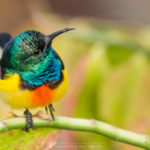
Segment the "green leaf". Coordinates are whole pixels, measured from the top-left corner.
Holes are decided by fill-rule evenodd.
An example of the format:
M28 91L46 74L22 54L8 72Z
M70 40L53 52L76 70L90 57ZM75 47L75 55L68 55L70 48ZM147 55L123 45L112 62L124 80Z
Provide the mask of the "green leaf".
M55 146L57 138L58 139L60 135L60 133L58 131L50 129L51 128L44 128L42 129L38 129L32 130L28 133L22 130L19 130L11 131L0 134L0 149L3 150L47 150Z

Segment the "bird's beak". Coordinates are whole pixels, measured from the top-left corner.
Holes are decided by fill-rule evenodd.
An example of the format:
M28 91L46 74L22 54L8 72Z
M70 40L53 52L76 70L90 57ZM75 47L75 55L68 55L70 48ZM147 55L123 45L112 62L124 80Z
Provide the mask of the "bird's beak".
M74 30L76 28L65 28L61 30L59 30L49 35L46 35L46 39L45 37L46 40L46 43L51 43L54 38L63 33L67 32L71 30Z

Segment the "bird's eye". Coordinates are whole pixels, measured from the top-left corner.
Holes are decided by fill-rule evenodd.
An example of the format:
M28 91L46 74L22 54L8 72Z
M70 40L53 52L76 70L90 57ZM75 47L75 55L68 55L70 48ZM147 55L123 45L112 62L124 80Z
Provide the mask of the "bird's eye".
M31 55L35 56L39 56L38 55L43 52L42 50L38 49Z
M36 57L37 56L41 54L44 50L45 44L43 41L44 40L38 40L37 42L36 40L35 48L34 46L35 50L31 55Z

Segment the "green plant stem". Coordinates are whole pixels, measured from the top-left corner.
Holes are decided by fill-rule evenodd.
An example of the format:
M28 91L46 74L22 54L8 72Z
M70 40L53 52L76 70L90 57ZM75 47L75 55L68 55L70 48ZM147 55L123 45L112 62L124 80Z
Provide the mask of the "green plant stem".
M143 135L132 132L118 128L103 122L94 120L92 119L81 119L65 117L60 116L56 116L54 121L52 121L40 118L41 117L33 117L34 125L34 126L39 128L42 127L49 127L63 129L80 131L84 131L96 133L110 138L117 141L130 144L135 146L144 148L150 150L150 137L146 135ZM0 132L2 132L15 129L24 128L26 124L25 118L23 117L14 117L16 118L12 118L0 121Z

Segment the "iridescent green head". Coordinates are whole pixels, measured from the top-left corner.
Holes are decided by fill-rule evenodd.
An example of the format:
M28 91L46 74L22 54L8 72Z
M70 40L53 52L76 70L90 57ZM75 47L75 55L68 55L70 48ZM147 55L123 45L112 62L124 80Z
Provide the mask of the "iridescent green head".
M3 66L7 68L11 68L19 71L30 71L37 69L38 66L45 62L45 59L50 59L51 51L51 45L52 41L54 38L62 33L72 30L74 29L72 28L66 28L62 30L60 30L49 35L45 35L37 31L32 30L26 31L20 34L15 38L10 41L5 48L2 59Z
M37 31L32 30L26 31L20 34L13 39L5 46L4 51L2 57L2 68L4 68L6 72L16 72L22 75L23 78L25 79L33 77L37 77L39 76L48 69L52 72L59 72L60 64L61 59L55 55L57 55L52 48L51 45L52 42L55 37L63 33L74 29L72 28L66 28L62 30L60 30L49 35L45 35Z

